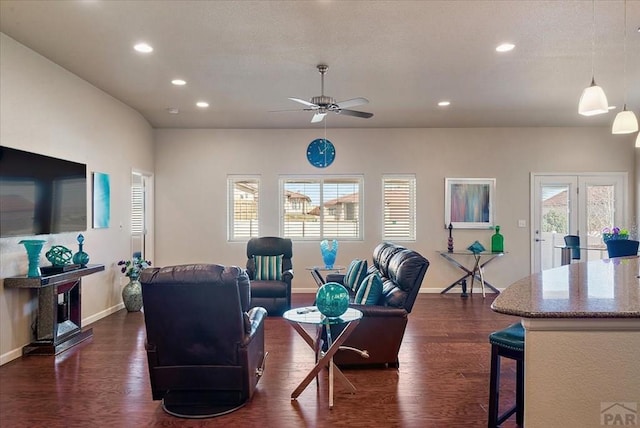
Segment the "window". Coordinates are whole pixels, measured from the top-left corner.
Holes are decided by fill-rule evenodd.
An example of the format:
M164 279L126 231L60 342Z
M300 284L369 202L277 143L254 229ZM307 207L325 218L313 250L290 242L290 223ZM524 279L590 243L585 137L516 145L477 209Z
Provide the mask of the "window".
M329 177L325 178L291 178L281 179L282 213L282 233L285 237L297 239L320 239L329 238L352 239L361 239L361 214L363 181L362 177Z
M389 239L416 240L416 180L414 176L384 176L382 180L383 194L383 239Z
M228 228L228 238L230 241L237 240L245 240L251 237L257 237L259 234L259 179L255 177L228 177L228 195L229 199L228 204L229 209Z

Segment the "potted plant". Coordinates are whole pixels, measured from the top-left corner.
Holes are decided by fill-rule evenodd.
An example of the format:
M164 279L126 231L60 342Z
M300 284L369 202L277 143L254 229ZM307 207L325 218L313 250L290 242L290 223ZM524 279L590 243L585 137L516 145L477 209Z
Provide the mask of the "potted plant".
M613 239L629 239L629 232L627 229L615 227L611 228L607 228L603 229L602 234L603 242L607 243L606 242Z

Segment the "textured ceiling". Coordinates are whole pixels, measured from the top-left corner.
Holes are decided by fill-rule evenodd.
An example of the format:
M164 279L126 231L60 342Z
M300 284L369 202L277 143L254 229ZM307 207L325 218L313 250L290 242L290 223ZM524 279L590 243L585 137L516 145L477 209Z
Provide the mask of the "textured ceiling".
M640 0L627 0L626 80L625 75L624 30L625 2L616 0L595 1L595 40L591 1L233 1L1 1L0 6L0 31L84 79L140 112L156 128L307 128L324 126L310 123L312 112L273 112L301 107L287 97L307 99L320 94L320 78L315 65L326 62L325 94L340 100L365 96L371 103L353 109L375 113L371 120L330 114L327 127L509 127L532 126L610 126L626 95L628 108L640 113ZM577 115L577 104L582 90L591 80L593 58L596 82L605 90L610 104L619 107L608 114L588 118ZM142 56L131 49L134 43L144 40L154 46L155 52ZM497 54L494 47L505 40L516 44L514 52ZM179 76L189 82L184 88L171 85L170 80ZM210 107L203 110L194 106L197 100L208 100ZM435 105L444 98L453 103L447 109ZM176 116L166 112L171 106L180 110Z

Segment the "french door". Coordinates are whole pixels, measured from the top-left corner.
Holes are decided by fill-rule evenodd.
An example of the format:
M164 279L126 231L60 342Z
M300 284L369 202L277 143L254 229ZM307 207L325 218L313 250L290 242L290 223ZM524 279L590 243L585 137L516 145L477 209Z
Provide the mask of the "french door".
M553 175L533 173L531 182L532 212L532 256L531 269L533 273L559 266L561 262L561 252L559 247L564 246L564 236L568 234L580 236L580 246L586 249L581 251L581 261L606 258L607 254L602 243L602 230L606 227L620 226L626 228L627 173L579 174L563 174Z

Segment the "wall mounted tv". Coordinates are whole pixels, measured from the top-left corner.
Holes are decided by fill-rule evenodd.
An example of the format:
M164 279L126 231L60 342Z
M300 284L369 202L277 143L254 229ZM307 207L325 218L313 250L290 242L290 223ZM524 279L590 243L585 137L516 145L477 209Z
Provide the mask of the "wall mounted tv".
M6 147L0 145L0 237L23 236L83 231L87 230L87 173L85 164L65 160Z

